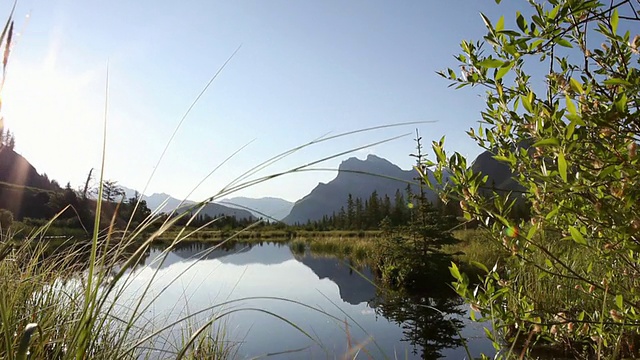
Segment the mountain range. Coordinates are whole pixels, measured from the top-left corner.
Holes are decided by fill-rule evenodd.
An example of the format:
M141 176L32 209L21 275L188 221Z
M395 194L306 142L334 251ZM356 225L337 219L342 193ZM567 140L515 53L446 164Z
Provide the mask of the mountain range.
M295 204L280 198L268 197L257 198L237 197L225 199L219 201L222 205L233 208L238 208L247 210L253 214L257 218L261 217L276 220L281 220L289 214L294 205Z
M222 214L239 218L266 218L276 220L280 220L288 215L294 204L283 199L271 197L256 198L238 197L224 199L216 203L208 204L202 211L211 216L214 214ZM149 196L143 195L141 199L146 201L148 207L153 211L158 210L162 212L168 213L180 208L190 207L197 203L189 200L180 200L165 193L155 193ZM135 197L137 191L128 187L122 186L121 187L125 193L125 198L130 198Z
M257 199L242 197L229 198L216 203L207 204L201 213L213 217L223 215L252 219L269 218L282 221L288 224L305 223L309 220L319 220L325 215L330 215L346 206L348 196L365 199L369 198L374 190L380 196L388 195L392 199L397 190L404 191L410 185L414 193L417 188L416 170L404 170L387 160L375 155L368 155L364 161L354 157L343 161L339 167L337 177L326 183L319 183L310 193L294 203L278 198L266 197ZM59 186L44 175L40 175L36 170L24 157L5 147L0 149L0 182L54 191L61 190ZM508 167L494 159L492 154L486 151L476 158L471 166L473 170L489 176L488 186L509 190L518 188ZM141 196L150 209L168 213L174 210L183 211L195 204L192 200L182 201L164 193ZM136 191L123 186L126 198L135 196ZM436 194L427 188L426 195L432 201L436 199ZM428 177L433 178L432 173L428 172Z
M140 199L145 201L149 209L160 212L169 213L173 212L192 211L196 202L188 200L180 200L165 193L155 193L149 196L143 194ZM256 219L257 217L251 212L241 208L227 206L217 203L206 204L199 214L203 215L207 215L211 217L224 216L233 216L239 219ZM136 196L137 191L128 187L120 186L125 193L125 198L131 198Z

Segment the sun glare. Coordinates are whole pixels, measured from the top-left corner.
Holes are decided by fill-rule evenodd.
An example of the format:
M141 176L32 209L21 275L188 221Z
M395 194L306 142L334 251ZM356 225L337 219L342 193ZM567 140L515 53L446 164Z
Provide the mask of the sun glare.
M102 106L97 95L99 93L96 72L84 69L72 70L57 65L55 53L53 51L39 63L29 63L20 61L19 57L11 58L3 94L3 112L5 119L5 124L16 136L16 151L25 153L35 165L57 163L46 167L57 169L62 174L72 170L70 165L90 161L88 152L80 149L87 149L86 142L99 138Z

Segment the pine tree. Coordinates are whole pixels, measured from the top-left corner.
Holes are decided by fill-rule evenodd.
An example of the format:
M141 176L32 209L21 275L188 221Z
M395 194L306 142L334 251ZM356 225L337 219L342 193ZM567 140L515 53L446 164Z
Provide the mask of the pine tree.
M380 217L380 201L378 196L377 191L374 190L371 195L368 201L368 207L367 212L368 222L369 228L378 228L381 218Z
M394 208L391 215L391 222L393 226L399 226L406 222L406 202L402 193L398 188L395 193L394 202Z
M354 225L355 223L354 229L361 230L363 229L364 211L362 200L360 198L356 198L355 203L355 214Z
M347 223L346 225L348 229L354 229L355 227L355 206L352 194L348 194L347 205Z

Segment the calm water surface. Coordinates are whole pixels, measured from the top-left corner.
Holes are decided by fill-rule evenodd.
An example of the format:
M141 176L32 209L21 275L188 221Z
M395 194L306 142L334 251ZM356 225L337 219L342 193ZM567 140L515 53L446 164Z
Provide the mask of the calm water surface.
M237 346L237 357L242 359L274 354L273 358L292 359L312 359L342 358L358 345L363 346L357 358L462 359L467 358L465 349L460 346L459 331L467 341L472 354L477 357L481 352L492 356L492 346L484 338L482 326L468 320L467 307L453 294L427 294L421 297L411 298L389 291L377 290L370 282L375 278L367 267L357 274L341 259L293 253L287 244L269 243L247 245L237 244L227 248L211 250L211 245L191 243L182 245L169 253L162 263L161 258L163 248L152 249L141 265L131 271L133 275L122 299L137 299L141 289L152 280L149 293L145 297L151 303L142 320L146 329L158 329L175 320L203 309L212 308L191 318L188 328L195 329L213 316L232 311L216 325L223 327L228 341ZM179 342L186 332L178 326L155 338L161 342L149 346L165 349L147 354L154 358L172 358L172 343ZM432 306L445 313L434 311Z

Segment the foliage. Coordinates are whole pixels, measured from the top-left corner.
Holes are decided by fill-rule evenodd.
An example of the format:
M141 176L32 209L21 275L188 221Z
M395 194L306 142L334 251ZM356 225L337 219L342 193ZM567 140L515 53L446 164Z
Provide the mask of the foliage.
M409 187L407 191L410 200L409 215L409 221L407 225L400 227L394 227L389 217L386 217L382 224L383 234L376 247L375 256L375 263L384 281L392 285L401 286L411 289L416 289L425 284L427 279L441 278L443 269L446 273L447 266L452 260L451 254L442 251L443 247L457 242L451 231L457 221L451 216L445 215L428 201L424 191L425 181L422 177L418 177L419 185L417 194L413 194ZM416 133L417 154L413 155L416 159L416 169L420 170L424 165L424 158L422 152L421 137ZM423 172L416 172L417 176Z
M484 229L477 229L457 230L453 232L454 237L460 241L455 244L445 246L442 250L453 256L455 262L461 270L471 276L472 274L481 273L485 275L482 270L472 264L479 263L485 264L490 267L497 263L503 263L511 256L511 252L504 249L503 245L495 242L491 241L491 234ZM477 280L473 276L472 280Z
M509 220L507 214L517 199L517 195L494 192L492 197L481 196L479 189L486 185L486 177L469 169L465 158L457 153L448 157L444 150L444 139L433 144L437 178L449 173L452 184L444 194L459 200L467 218L476 220L490 230L490 238L512 254L511 259L490 271L479 288L473 291L468 288L468 279L454 266L451 271L457 278L456 289L476 308L494 321L495 339L500 335L525 346L537 341L563 346L575 356L639 356L640 284L640 175L637 149L640 138L640 75L638 50L640 38L636 33L640 19L636 2L629 0L605 2L594 1L552 0L542 3L529 1L530 8L515 15L515 29L508 29L503 16L494 23L482 15L488 30L483 42L463 41L459 72L449 69L440 73L458 87L480 86L486 90L486 105L479 128L468 132L469 136L501 162L509 166L532 206L530 225Z
M104 180L102 184L102 197L105 201L110 202L118 202L124 199L125 193L123 189L117 183L117 181L111 180Z

